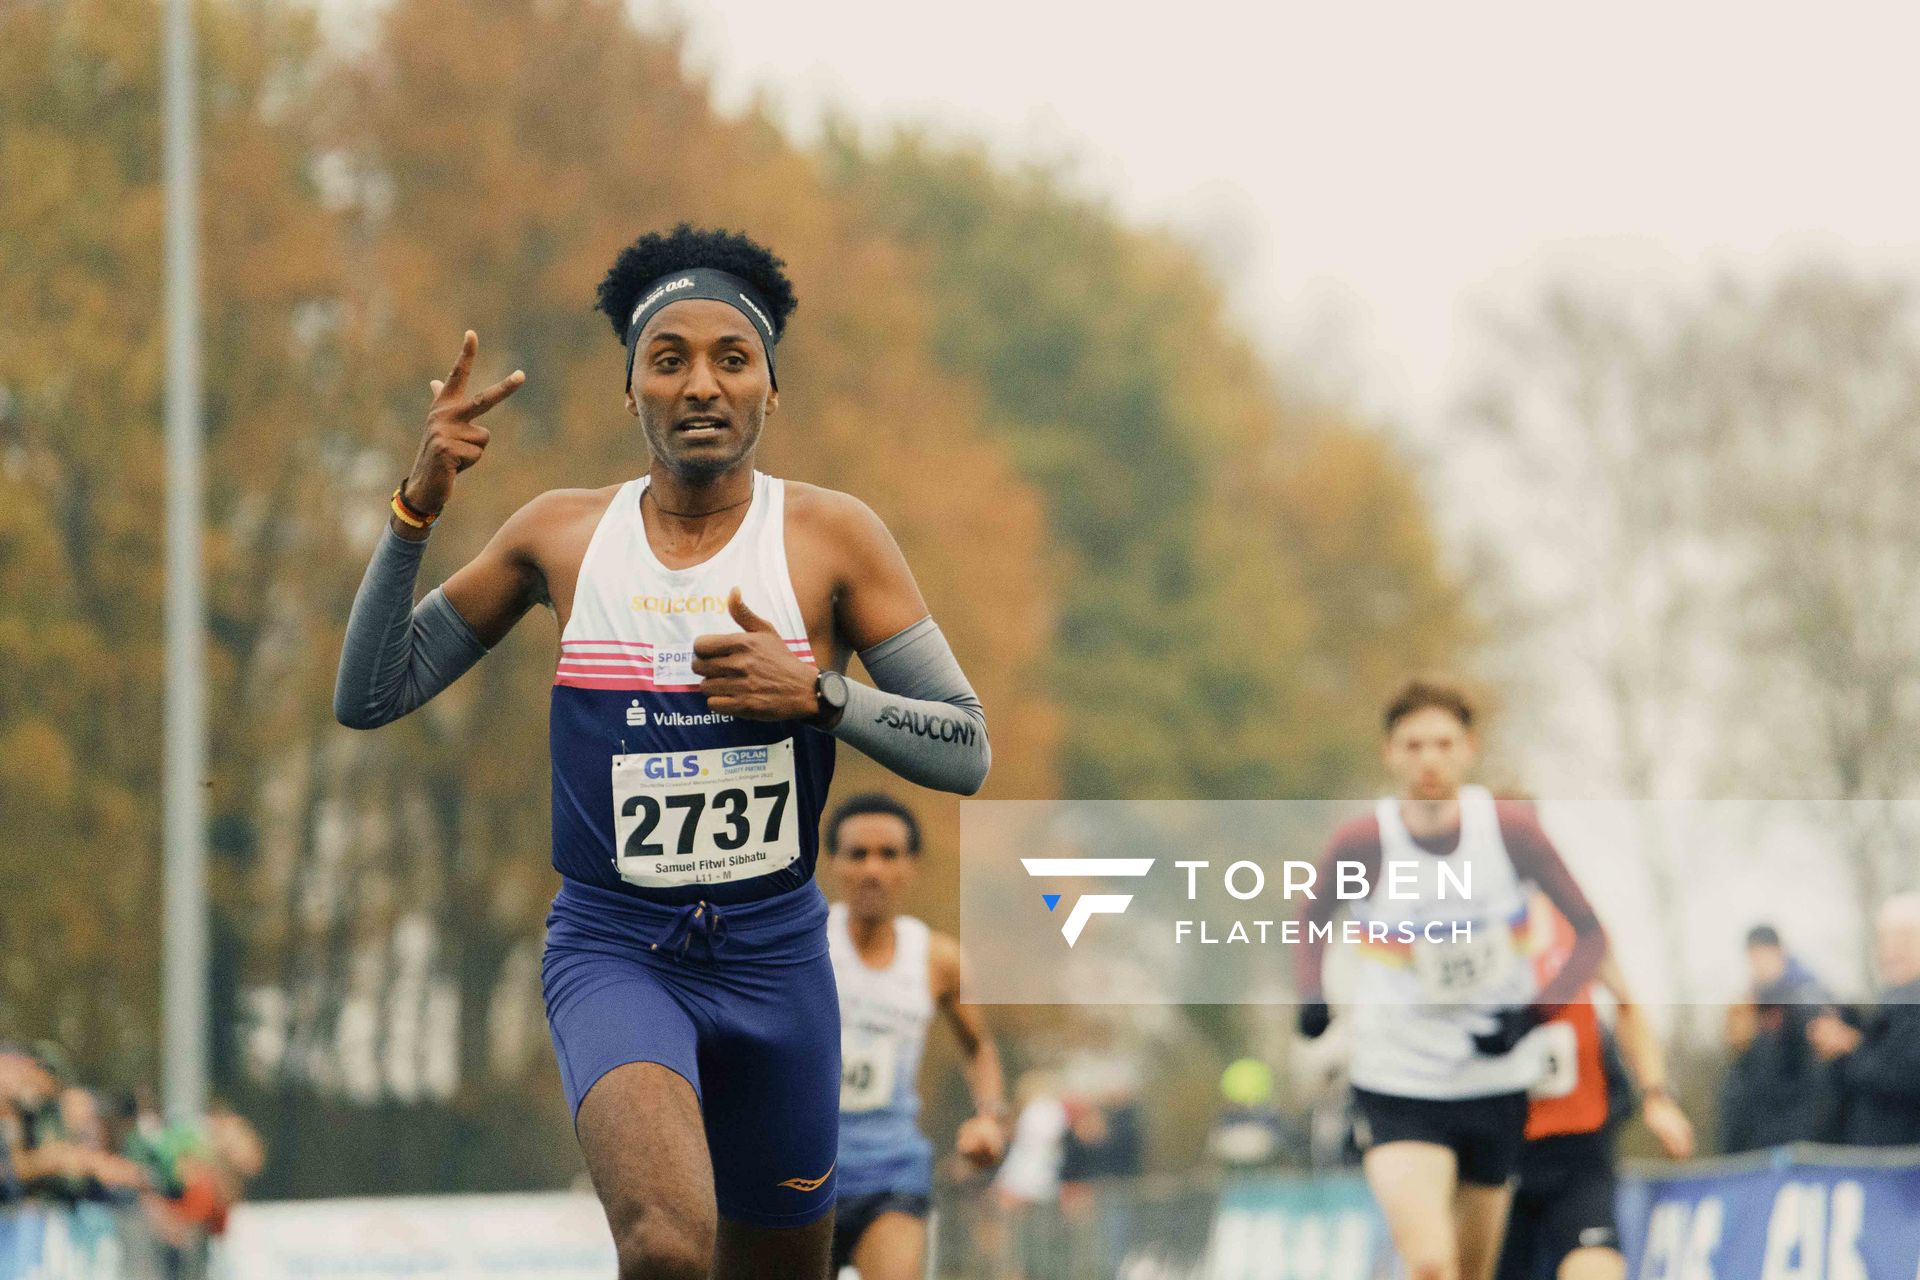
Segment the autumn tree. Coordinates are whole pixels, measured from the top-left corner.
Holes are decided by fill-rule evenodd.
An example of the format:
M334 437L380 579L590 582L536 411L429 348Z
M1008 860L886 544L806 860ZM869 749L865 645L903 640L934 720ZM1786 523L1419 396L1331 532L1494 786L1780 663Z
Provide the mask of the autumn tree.
M159 57L158 9L138 0L90 0L70 5L14 5L0 16L0 305L9 319L0 357L0 568L0 645L8 678L0 703L0 818L6 837L0 1013L5 1033L60 1037L92 1079L124 1083L151 1076L158 1038L157 1013L162 536ZM293 325L301 306L329 295L328 218L312 199L299 140L302 73L317 44L309 18L274 6L232 4L200 10L205 163L210 558L215 586L210 669L216 711L211 816L215 849L214 892L227 902L251 795L245 749L262 727L232 713L252 675L247 638L270 604L248 590L261 563L286 554L298 423L313 411L318 384Z
M989 395L989 422L1045 497L1049 526L1070 560L1049 676L1067 713L1060 771L1070 794L1089 796L1322 796L1346 794L1371 778L1378 701L1406 670L1457 658L1468 638L1462 599L1444 571L1422 492L1406 461L1364 425L1287 400L1227 314L1223 292L1195 253L1165 234L1135 229L1048 166L1005 172L976 147L940 145L908 131L872 151L842 128L826 144L840 185L870 218L914 246L934 286L933 347L946 368L980 378Z

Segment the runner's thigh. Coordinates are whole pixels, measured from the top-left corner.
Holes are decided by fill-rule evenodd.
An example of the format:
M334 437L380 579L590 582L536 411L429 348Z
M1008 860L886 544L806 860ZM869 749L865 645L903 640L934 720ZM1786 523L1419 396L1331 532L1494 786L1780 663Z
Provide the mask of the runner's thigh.
M593 1084L580 1105L575 1124L592 1181L606 1211L625 1275L641 1260L665 1274L704 1274L715 1249L716 1217L712 1170L704 1135L700 1106L686 1077L653 1062L632 1062L610 1069Z

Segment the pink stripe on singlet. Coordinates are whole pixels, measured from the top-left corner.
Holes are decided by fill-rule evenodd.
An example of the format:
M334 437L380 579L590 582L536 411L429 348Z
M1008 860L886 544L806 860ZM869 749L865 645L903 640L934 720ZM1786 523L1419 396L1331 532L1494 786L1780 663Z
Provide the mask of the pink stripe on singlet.
M667 685L655 683L653 679L653 645L647 642L611 640L564 640L554 684L571 687L692 693L700 688L699 683ZM792 654L816 666L810 644L807 639L782 639Z

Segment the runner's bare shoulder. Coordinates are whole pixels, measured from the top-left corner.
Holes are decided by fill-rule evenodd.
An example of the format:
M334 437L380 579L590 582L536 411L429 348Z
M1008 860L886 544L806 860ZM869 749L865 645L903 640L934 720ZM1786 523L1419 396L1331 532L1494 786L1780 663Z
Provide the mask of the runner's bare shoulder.
M866 502L848 493L804 482L790 480L785 483L789 530L805 539L845 547L862 545L875 539L890 542L891 538L880 518Z
M586 542L622 486L615 485L592 489L570 488L548 490L531 499L510 518L505 527L519 535L515 539L535 551L560 551L577 541L579 552L584 553Z
M541 582L537 597L540 604L552 605L549 586L557 576L569 591L596 528L622 486L617 484L593 489L566 488L545 491L527 502L506 521L498 535L513 555L539 574Z

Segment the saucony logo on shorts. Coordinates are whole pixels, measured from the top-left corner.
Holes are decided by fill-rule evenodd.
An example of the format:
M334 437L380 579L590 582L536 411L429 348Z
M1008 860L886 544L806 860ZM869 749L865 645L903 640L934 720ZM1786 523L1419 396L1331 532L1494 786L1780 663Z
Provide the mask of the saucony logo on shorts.
M1582 1230L1578 1236L1578 1243L1583 1247L1610 1246L1616 1244L1616 1235L1613 1229L1606 1227L1591 1227Z
M817 1178L810 1179L804 1178L793 1178L782 1181L779 1186L804 1192L809 1192L817 1189L831 1176L834 1166L830 1165L829 1170Z

